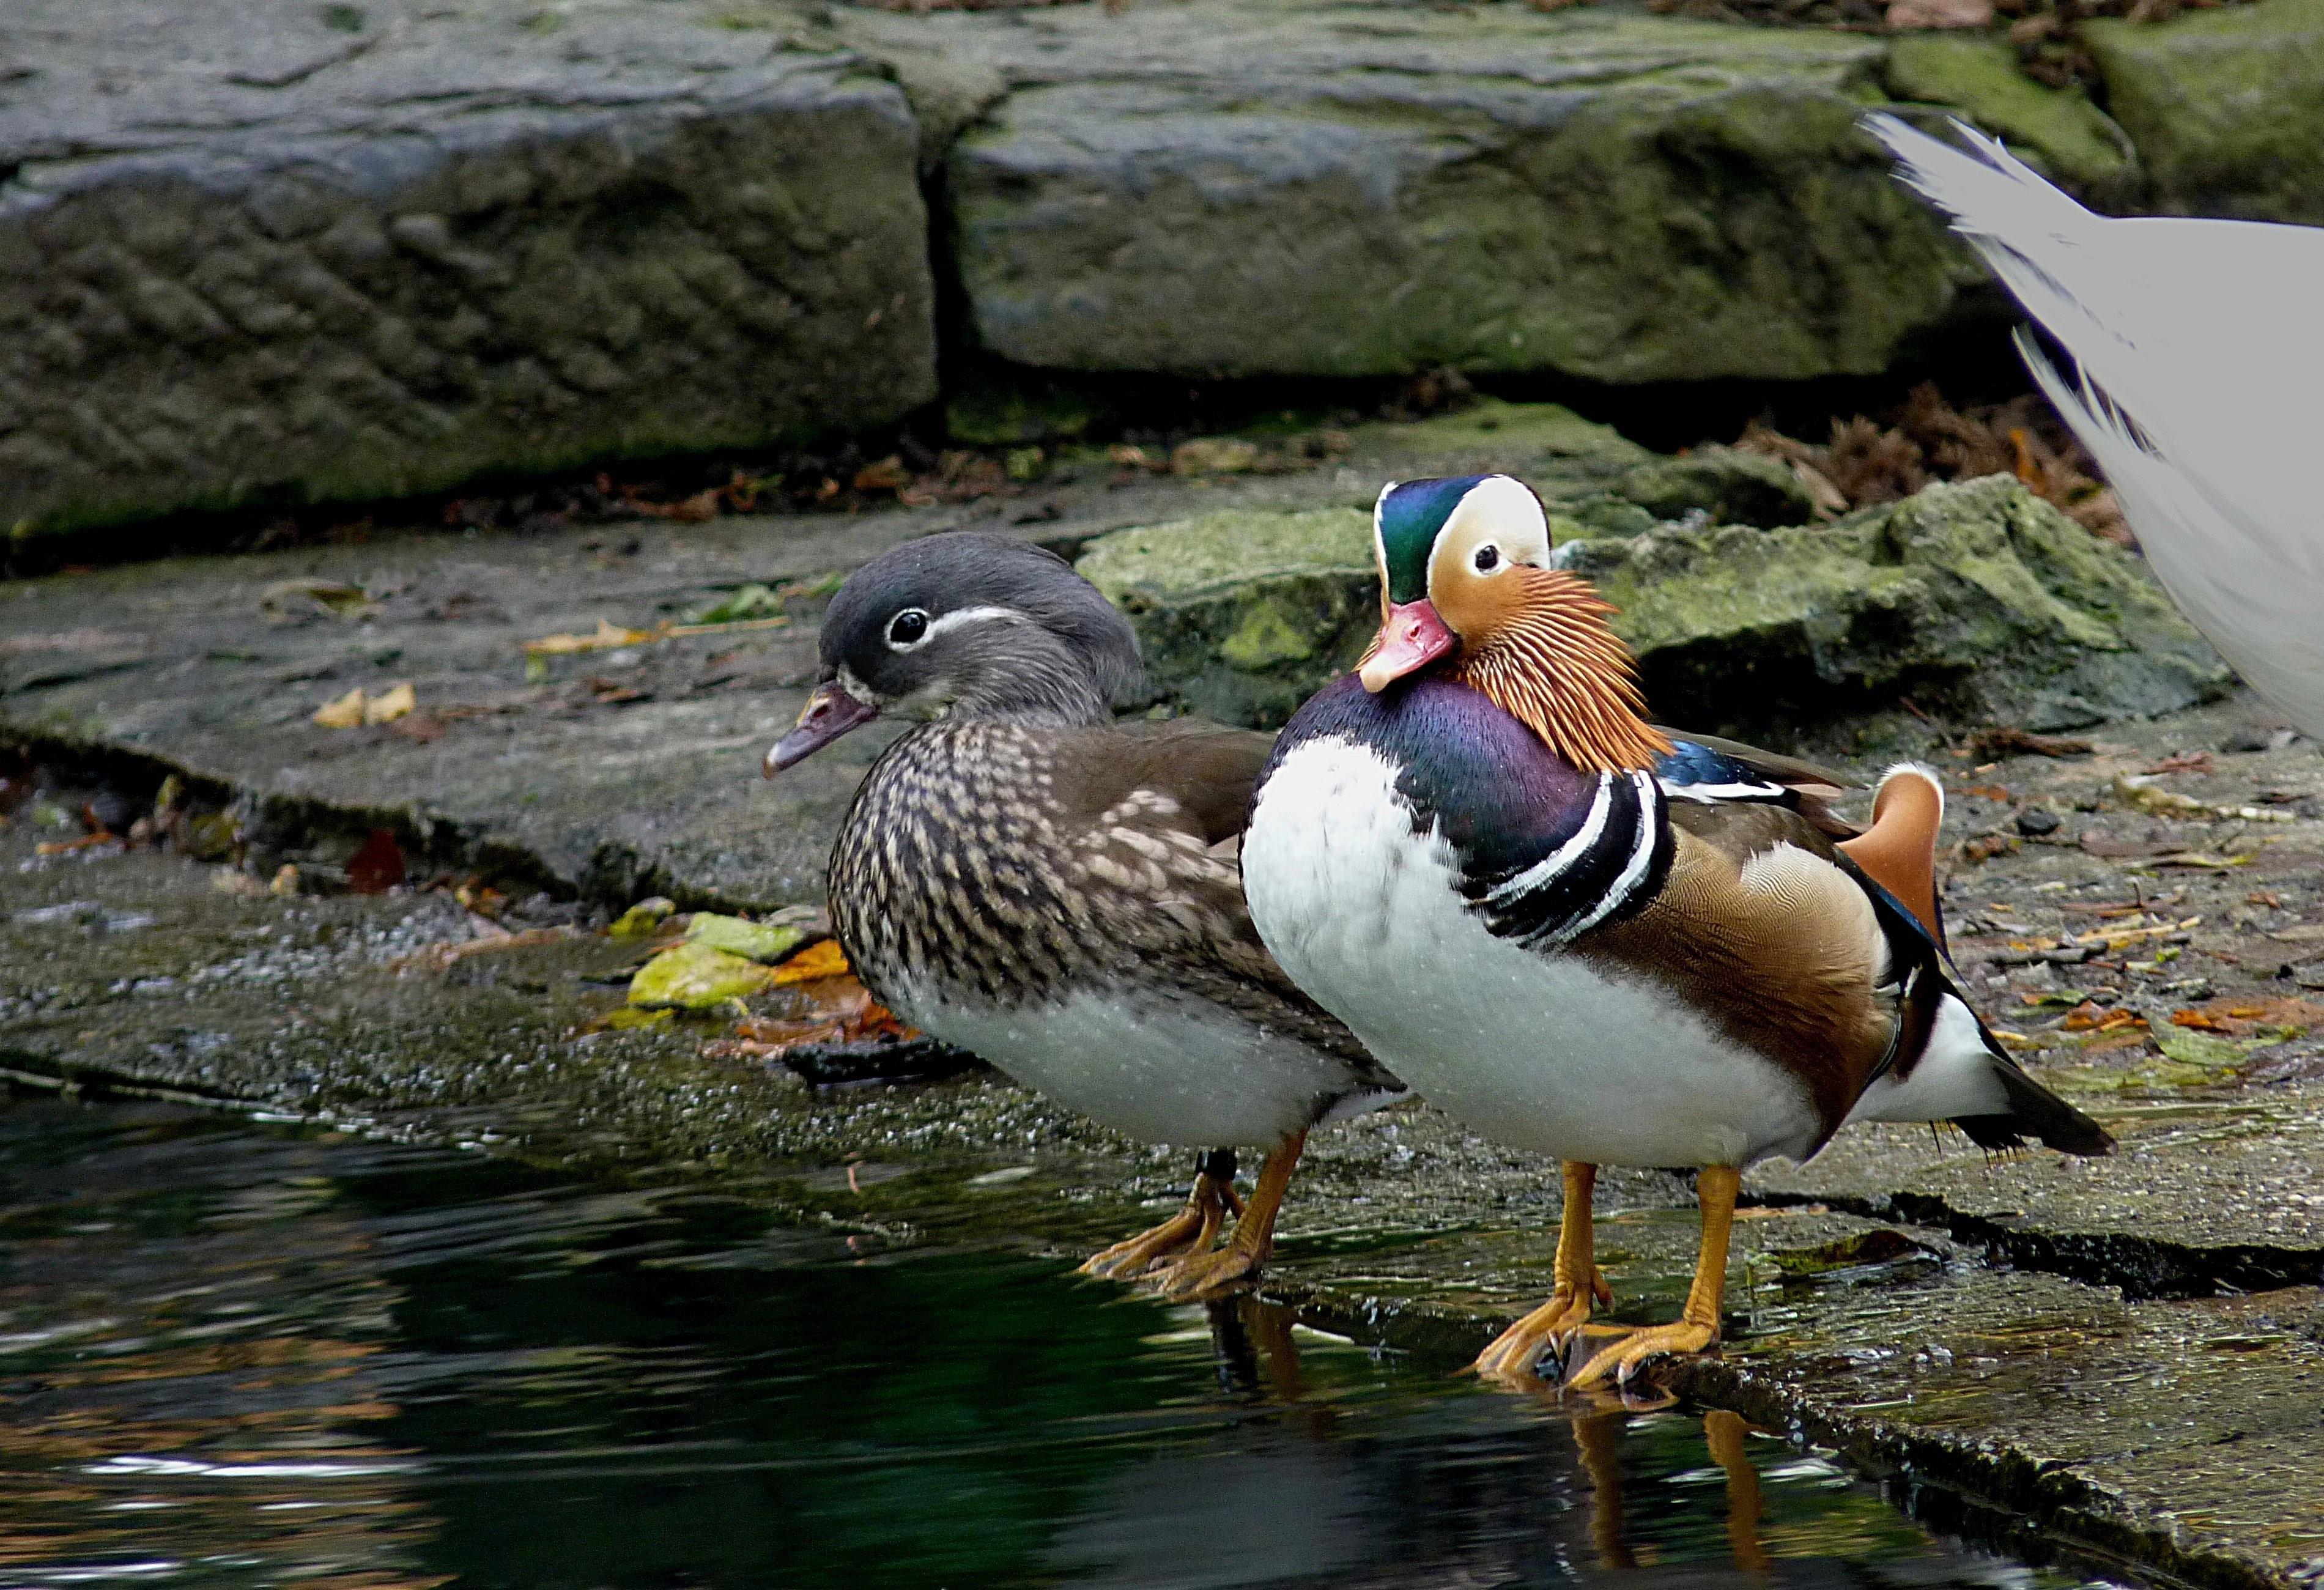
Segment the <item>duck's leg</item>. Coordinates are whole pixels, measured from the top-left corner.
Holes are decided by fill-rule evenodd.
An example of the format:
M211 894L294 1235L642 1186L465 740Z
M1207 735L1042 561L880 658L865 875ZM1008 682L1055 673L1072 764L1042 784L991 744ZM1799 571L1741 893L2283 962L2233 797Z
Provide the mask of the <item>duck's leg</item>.
M1701 1247L1692 1282L1679 1322L1639 1330L1608 1346L1572 1378L1571 1386L1585 1387L1613 1373L1626 1385L1644 1362L1659 1355L1699 1353L1718 1340L1726 1264L1733 1213L1739 1187L1739 1170L1730 1166L1708 1166L1700 1171L1697 1197L1702 1211Z
M1554 1289L1549 1300L1507 1328L1486 1347L1471 1367L1480 1377L1522 1382L1536 1377L1535 1366L1546 1350L1563 1356L1591 1317L1593 1302L1611 1303L1611 1291L1595 1264L1592 1207L1596 1165L1569 1161L1563 1164L1564 1204L1554 1267Z
M1306 1132L1291 1134L1267 1154L1253 1191L1228 1242L1215 1253L1197 1253L1170 1264L1153 1277L1154 1284L1166 1297L1198 1299L1213 1296L1257 1273L1271 1253L1274 1229L1280 1206L1302 1152Z
M1704 1426L1707 1448L1726 1475L1728 1505L1727 1529L1737 1568L1751 1573L1766 1574L1771 1565L1758 1533L1762 1505L1757 1476L1744 1447L1749 1426L1738 1415L1727 1410L1713 1410L1705 1414Z
M1169 1218L1148 1230L1097 1253L1079 1266L1078 1273L1129 1280L1143 1274L1160 1263L1210 1252L1227 1215L1243 1213L1243 1204L1232 1187L1238 1162L1233 1149L1210 1150L1198 1163L1198 1169L1186 1205Z

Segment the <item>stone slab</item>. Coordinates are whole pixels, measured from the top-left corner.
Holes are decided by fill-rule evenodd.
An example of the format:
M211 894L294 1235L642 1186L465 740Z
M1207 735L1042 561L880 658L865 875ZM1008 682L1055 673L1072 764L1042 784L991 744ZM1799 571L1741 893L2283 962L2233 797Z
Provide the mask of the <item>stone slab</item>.
M225 28L210 5L12 0L0 64L0 526L22 534L272 501L381 498L439 490L484 473L537 473L610 457L742 446L890 421L936 395L936 345L917 124L901 92L856 53L720 23L715 5L368 0L362 6L254 0Z
M1609 381L1873 373L1944 319L1975 274L1852 127L1879 74L1883 41L1827 32L1729 28L1591 6L1545 14L1513 5L1452 11L1318 0L1197 1L1116 13L1084 6L892 19L854 13L843 31L895 59L908 87L914 58L942 57L941 97L956 93L965 62L986 69L986 102L945 162L951 242L974 337L985 350L1025 364L1072 370L1329 376L1386 375L1442 363L1472 371L1549 372Z

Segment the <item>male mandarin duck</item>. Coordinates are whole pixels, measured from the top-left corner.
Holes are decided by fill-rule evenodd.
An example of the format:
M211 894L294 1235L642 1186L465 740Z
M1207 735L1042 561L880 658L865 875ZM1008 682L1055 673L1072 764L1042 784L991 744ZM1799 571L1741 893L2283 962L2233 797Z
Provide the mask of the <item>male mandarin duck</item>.
M1022 1083L1129 1136L1152 1142L1229 1145L1204 1155L1186 1207L1167 1222L1093 1256L1084 1272L1128 1279L1148 1273L1169 1295L1208 1296L1255 1273L1268 1255L1279 1205L1310 1128L1384 1104L1404 1089L1338 1022L1292 985L1257 939L1242 898L1236 850L1253 782L1270 749L1268 736L1186 721L1117 726L1110 703L1141 666L1135 634L1120 613L1054 553L989 535L955 531L896 547L850 576L830 604L820 635L821 680L797 723L764 759L770 777L884 712L924 717L876 759L846 811L829 866L832 921L852 965L873 995L913 1025L982 1056ZM1234 1145L1268 1150L1247 1209L1233 1193ZM1212 1245L1228 1214L1240 1216L1224 1247Z
M2003 1054L1949 973L1932 879L1942 789L1927 770L1901 765L1881 782L1871 828L1853 839L1785 764L1721 742L1677 740L1644 719L1631 657L1605 621L1611 609L1581 577L1552 568L1545 512L1528 487L1503 474L1391 484L1374 513L1385 622L1359 671L1320 692L1290 721L1260 778L1242 851L1245 887L1259 935L1288 974L1429 1100L1499 1142L1563 1159L1566 1196L1551 1300L1484 1349L1480 1373L1523 1382L1547 1351L1564 1357L1607 1288L1593 1262L1590 1199L1597 1165L1701 1169L1702 1254L1680 1322L1634 1333L1579 1368L1574 1384L1632 1374L1655 1354L1698 1352L1717 1340L1729 1229L1742 1167L1768 1155L1806 1158L1849 1120L1952 1121L1982 1146L2017 1146L2027 1135L2070 1153L2105 1153L2107 1134L2025 1075Z
M1966 149L1951 147L1883 114L1863 124L1898 160L1902 178L1947 214L2021 304L2075 363L2071 381L2023 329L2018 345L2037 383L2100 465L2161 584L2237 671L2312 738L2324 737L2324 524L2317 511L2310 455L2319 424L2316 372L2324 367L2324 322L2317 295L2324 276L2324 229L2251 222L2170 217L2107 218L2090 213L1982 135L1954 123Z

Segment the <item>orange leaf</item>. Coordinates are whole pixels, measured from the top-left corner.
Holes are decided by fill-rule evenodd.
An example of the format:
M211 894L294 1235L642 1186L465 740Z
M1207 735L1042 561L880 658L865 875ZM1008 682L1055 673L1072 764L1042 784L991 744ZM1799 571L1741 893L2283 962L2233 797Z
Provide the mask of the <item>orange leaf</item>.
M836 941L826 939L808 947L780 965L775 971L773 984L779 987L845 975L851 970L844 952Z

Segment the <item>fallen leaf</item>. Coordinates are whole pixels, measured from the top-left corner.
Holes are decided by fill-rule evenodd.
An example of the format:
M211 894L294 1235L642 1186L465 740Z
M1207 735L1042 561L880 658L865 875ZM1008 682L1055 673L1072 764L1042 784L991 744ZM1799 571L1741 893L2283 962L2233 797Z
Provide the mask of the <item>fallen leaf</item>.
M569 926L548 926L510 933L484 919L471 916L470 923L478 929L479 937L458 942L436 944L389 961L389 969L399 973L416 970L439 972L472 956L540 946L576 937L582 931Z
M392 723L411 713L416 708L416 693L410 682L400 682L380 695L370 697L363 703L363 722L368 726Z
M632 977L627 1002L647 1007L667 1006L695 1011L710 1010L765 989L777 975L756 962L700 942L683 941L654 956Z
M739 917L699 911L693 915L687 931L686 939L769 965L782 961L809 936L807 929L794 924L760 924Z
M392 832L375 828L346 864L349 888L355 893L367 895L383 894L407 882L404 857Z
M651 631L621 628L602 618L591 634L558 633L525 642L523 649L530 656L574 655L640 644L655 639Z
M609 937L618 940L652 937L656 935L663 924L676 913L676 905L666 897L651 896L633 904L606 929Z
M896 492L909 483L910 476L905 469L899 455L891 455L859 469L853 479L853 488L859 492Z
M773 981L776 986L785 986L850 974L850 968L844 951L836 940L826 939L807 948L786 961L774 971Z
M2210 772L2213 768L2213 756L2209 750L2174 753L2143 770L2144 775L2150 777L2179 772Z
M1988 760L2016 754L2034 754L2054 758L2089 754L2095 747L2089 740L2043 735L2012 726L1996 726L1977 731L1970 738L1969 748L1975 757Z
M1249 473L1260 460L1260 450L1254 443L1236 438L1197 438L1181 444L1171 452L1169 465L1171 473L1184 476L1205 474Z
M364 723L366 705L364 690L358 687L317 710L310 719L316 725L328 729L344 729L360 727Z
M376 607L362 586L311 577L280 580L263 588L258 600L262 610L279 619L294 619L320 612L344 618L360 617Z

